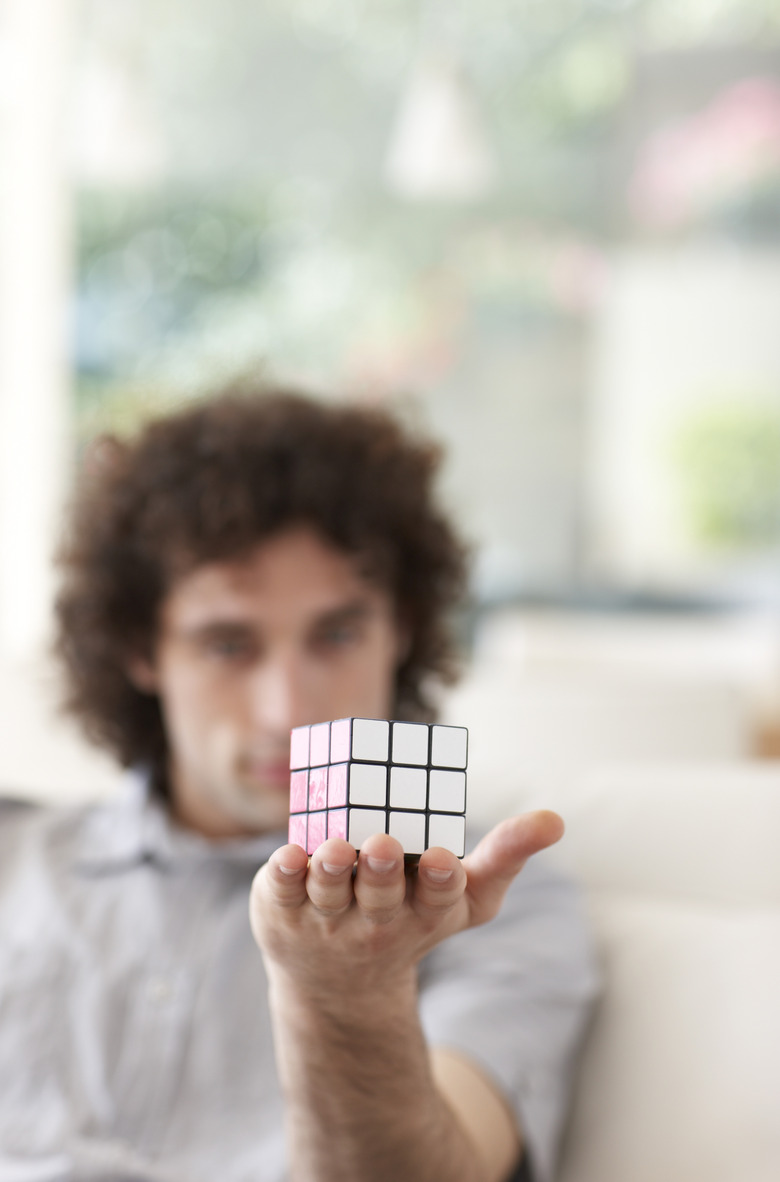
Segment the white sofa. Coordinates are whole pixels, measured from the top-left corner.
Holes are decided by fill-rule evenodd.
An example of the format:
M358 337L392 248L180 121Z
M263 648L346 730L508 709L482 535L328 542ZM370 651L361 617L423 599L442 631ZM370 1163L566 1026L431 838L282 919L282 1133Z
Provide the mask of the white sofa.
M757 710L780 701L777 620L605 619L508 612L489 619L478 639L475 661L464 682L445 700L445 720L470 726L470 814L483 823L533 805L558 808L567 822L567 835L550 856L583 882L603 967L605 993L586 1041L557 1182L780 1182L780 765L754 761Z
M554 858L583 881L604 970L605 993L586 1041L558 1182L777 1182L780 1177L780 765L630 768L595 774L559 805L567 820L567 833Z

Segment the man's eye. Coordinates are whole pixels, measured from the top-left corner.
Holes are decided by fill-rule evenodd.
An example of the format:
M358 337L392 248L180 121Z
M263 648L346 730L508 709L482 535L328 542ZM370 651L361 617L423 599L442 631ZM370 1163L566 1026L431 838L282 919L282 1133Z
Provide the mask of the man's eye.
M326 629L319 633L317 639L319 643L326 646L337 647L348 645L358 638L358 629L353 626L342 625Z
M208 638L206 646L208 652L217 657L230 659L244 657L250 655L252 647L249 641L244 638L236 637L217 637Z

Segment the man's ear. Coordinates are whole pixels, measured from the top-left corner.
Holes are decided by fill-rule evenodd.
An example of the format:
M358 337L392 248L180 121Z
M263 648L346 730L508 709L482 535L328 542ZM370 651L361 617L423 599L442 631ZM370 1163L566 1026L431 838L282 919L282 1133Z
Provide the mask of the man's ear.
M152 660L137 653L128 657L125 668L128 677L134 687L142 693L153 695L158 693L159 686L156 668Z

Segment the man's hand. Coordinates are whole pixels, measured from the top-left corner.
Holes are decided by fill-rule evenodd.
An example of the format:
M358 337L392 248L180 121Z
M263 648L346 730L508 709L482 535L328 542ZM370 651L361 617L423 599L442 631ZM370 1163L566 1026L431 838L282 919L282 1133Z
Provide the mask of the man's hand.
M368 839L358 858L351 844L334 838L321 845L309 861L303 848L291 844L278 849L256 876L252 889L250 911L253 932L271 971L278 970L310 997L325 1000L346 995L353 1003L361 993L391 989L437 943L458 931L486 922L498 912L508 887L530 856L560 839L564 824L556 813L540 811L506 820L493 829L463 861L440 847L423 852L417 868L405 875L402 846L392 837L381 834Z
M561 838L564 824L555 813L538 812L501 822L462 862L450 852L437 847L423 853L418 866L405 873L402 846L388 834L368 838L359 855L345 840L328 840L309 859L301 847L289 844L276 851L254 879L250 903L252 929L265 959L279 1075L285 1099L290 1178L295 1182L434 1182L503 1182L521 1151L521 1134L498 1088L464 1057L428 1049L420 1026L415 964L447 936L491 919L498 911L508 887L530 856Z

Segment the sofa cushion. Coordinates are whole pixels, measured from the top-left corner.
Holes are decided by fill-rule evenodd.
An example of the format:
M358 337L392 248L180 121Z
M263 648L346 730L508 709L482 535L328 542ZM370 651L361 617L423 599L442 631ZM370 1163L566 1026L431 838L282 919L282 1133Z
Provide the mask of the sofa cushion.
M776 1182L780 1169L780 769L749 767L614 771L592 779L566 811L568 830L557 857L583 879L604 967L605 993L586 1041L560 1172L560 1182Z

